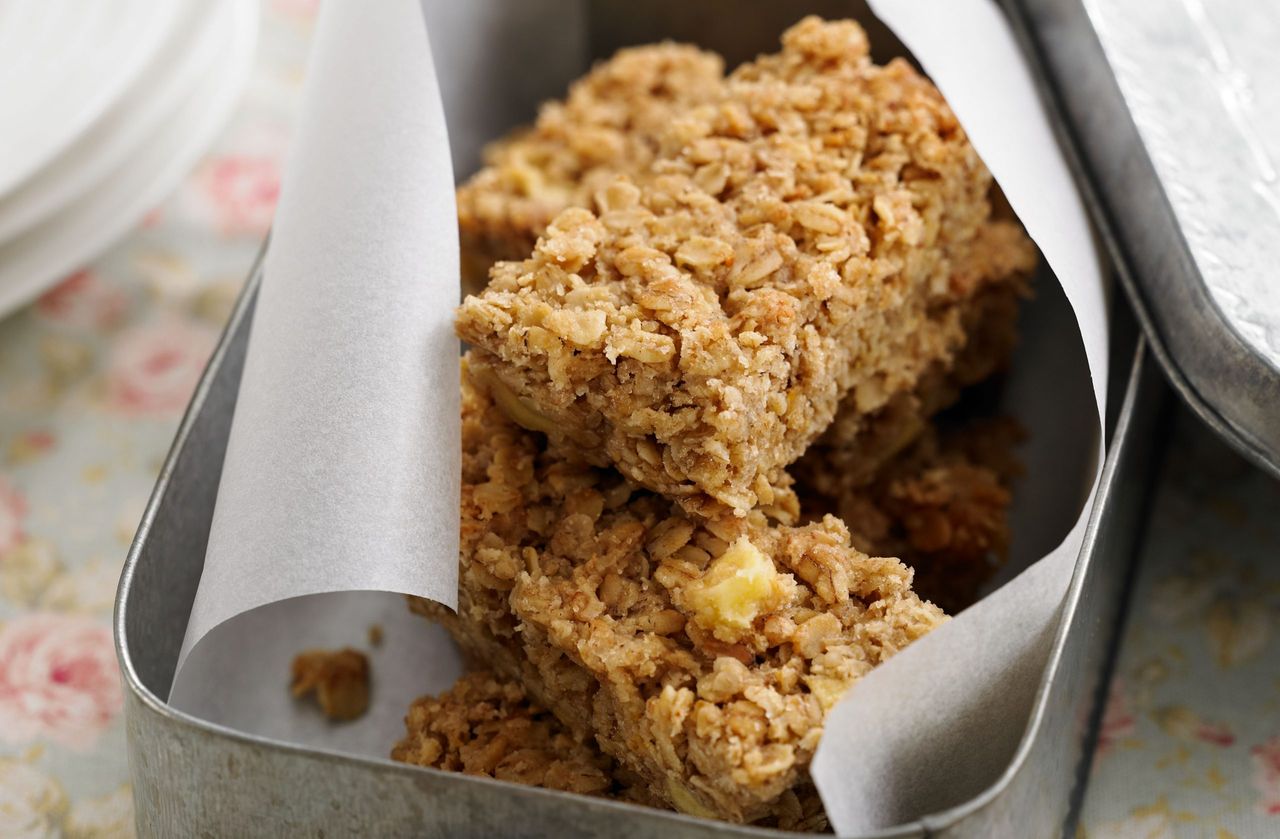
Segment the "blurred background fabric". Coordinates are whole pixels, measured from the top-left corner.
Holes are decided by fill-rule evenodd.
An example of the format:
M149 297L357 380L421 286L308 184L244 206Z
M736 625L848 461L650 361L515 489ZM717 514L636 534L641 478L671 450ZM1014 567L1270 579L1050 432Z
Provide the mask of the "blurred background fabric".
M298 97L317 0L263 0L252 70L230 121L175 189L116 245L0 321L0 837L113 837L133 835L120 686L111 634L112 605L121 564L184 407L269 227ZM1280 835L1280 503L1280 486L1247 465L1187 415L1179 414L1145 542L1079 829L1087 837L1244 837Z
M1141 549L1087 791L1080 833L1092 839L1221 839L1280 836L1280 484L1244 460L1179 406Z
M72 271L33 301L0 319L0 836L130 837L133 831L119 678L111 631L112 601L125 554L191 391L270 226L279 186L281 160L289 143L316 5L315 0L263 0L251 74L231 116L207 150L129 234L91 263Z

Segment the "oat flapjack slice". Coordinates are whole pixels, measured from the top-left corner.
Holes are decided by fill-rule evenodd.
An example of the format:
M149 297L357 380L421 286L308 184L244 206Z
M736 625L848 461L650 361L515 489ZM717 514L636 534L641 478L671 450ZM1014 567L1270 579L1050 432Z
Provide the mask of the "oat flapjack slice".
M673 119L642 182L619 180L597 191L597 212L570 208L554 219L528 260L497 264L483 293L465 299L456 316L459 335L476 348L475 365L513 416L596 465L613 465L638 484L678 500L691 512L711 516L727 508L741 515L768 496L788 465L829 425L842 399L858 413L873 413L900 392L912 390L930 365L951 358L965 341L956 303L974 293L983 278L973 268L990 220L990 177L937 89L901 59L880 67L870 63L864 33L854 23L806 20L784 34L782 52L742 66L727 79L717 97Z
M1008 539L1009 486L1022 470L1012 448L1023 436L1016 424L1005 418L984 418L941 431L931 422L905 449L891 455L871 480L857 485L835 484L841 495L833 498L819 495L801 479L796 488L809 518L833 511L849 524L853 545L868 553L900 557L915 570L914 586L922 595L952 612L966 607L1001 563ZM554 715L539 707L519 683L485 668L465 674L447 692L417 699L406 714L406 735L391 753L394 760L659 807L645 781L600 751L593 738L578 741ZM799 831L825 831L827 823L820 799L812 786L801 786L783 795L772 813L757 824Z
M594 795L620 792L621 787L610 775L613 762L590 741L577 740L555 717L529 700L525 690L516 682L498 677L491 671L477 670L464 674L447 692L417 699L405 714L406 736L392 749L391 758L402 762L544 787L550 789Z
M410 764L495 778L550 789L611 798L659 808L644 782L598 749L593 740L578 741L556 717L538 705L518 682L503 677L488 668L478 668L462 675L450 689L435 696L424 696L415 701L405 716L406 735L392 750L391 758ZM794 831L814 832L826 830L828 823L816 790L808 786L785 795L776 813L756 824Z
M548 449L545 439L514 424L466 374L463 395L463 480L459 610L456 614L425 601L413 601L414 608L442 622L471 656L521 684L535 701L552 712L581 741L593 736L602 750L643 781L658 800L685 812L746 823L769 817L794 804L787 791L802 787L828 711L858 677L943 621L943 613L911 592L911 571L895 559L870 557L850 547L848 529L832 517L803 527L781 525L761 511L711 520L690 519L673 501L636 487L615 471L564 459ZM794 502L781 497L775 519L792 516Z
M564 100L543 104L533 125L485 149L484 166L457 190L457 197L464 291L476 291L484 286L493 262L526 258L550 221L561 211L572 206L590 206L593 193L619 174L638 174L646 169L657 153L658 136L677 113L716 94L723 82L723 62L718 55L680 44L664 43L623 49L573 84Z

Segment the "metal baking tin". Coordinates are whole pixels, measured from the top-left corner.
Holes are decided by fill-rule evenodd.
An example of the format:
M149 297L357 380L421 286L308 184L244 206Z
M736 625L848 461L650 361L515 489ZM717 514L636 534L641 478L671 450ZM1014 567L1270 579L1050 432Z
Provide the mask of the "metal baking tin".
M182 422L127 559L117 599L115 622L117 647L126 686L126 728L139 834L143 836L419 835L584 837L616 834L620 823L634 837L786 836L778 831L741 827L635 806L400 764L299 747L219 727L177 711L165 702L201 569L261 271L260 264L254 270ZM966 804L875 836L881 837L1055 835L1066 825L1087 761L1097 703L1157 447L1153 429L1163 391L1142 347L1118 355L1131 361L1128 377L1121 366L1115 382L1124 389L1118 413L1109 423L1111 447L1084 546L1026 734L1007 771L995 785Z
M1062 110L1072 146L1078 150L1087 175L1082 184L1092 195L1119 274L1156 356L1179 394L1205 422L1257 464L1280 478L1280 143L1280 69L1273 48L1280 24L1274 5L1248 0L1145 0L1126 4L1100 0L1014 0L1007 5L1051 96Z
M126 686L126 728L139 834L145 836L387 835L392 836L585 836L618 835L672 839L676 837L787 836L779 831L742 827L620 803L291 745L213 725L173 709L166 701L202 565L261 272L260 261L253 271L182 422L127 559L118 593L115 621L117 647ZM1082 791L1104 678L1160 438L1155 432L1165 391L1145 348L1123 327L1116 330L1109 454L1059 628L1025 734L1005 773L994 785L965 804L873 836L886 837L1052 836L1066 831ZM707 9L694 3L688 11L695 18ZM761 4L766 16L784 4Z

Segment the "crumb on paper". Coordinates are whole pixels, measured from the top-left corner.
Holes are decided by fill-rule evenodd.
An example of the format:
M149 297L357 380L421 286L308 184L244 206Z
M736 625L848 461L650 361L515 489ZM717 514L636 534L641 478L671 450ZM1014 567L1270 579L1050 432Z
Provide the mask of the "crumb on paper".
M368 707L370 670L367 657L362 652L349 648L339 650L309 650L298 654L291 665L292 693L295 698L302 698L314 692L317 701L326 716L335 721L350 721L364 714Z
M376 647L380 647L384 638L384 630L381 624L375 623L369 626L368 631L368 641L371 646Z

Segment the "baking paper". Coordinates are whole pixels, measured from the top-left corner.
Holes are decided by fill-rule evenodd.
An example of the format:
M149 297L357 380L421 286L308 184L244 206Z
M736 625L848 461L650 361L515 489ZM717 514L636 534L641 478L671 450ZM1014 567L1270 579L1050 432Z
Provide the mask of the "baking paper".
M1083 541L1089 503L1061 544L1026 572L865 677L831 715L812 770L834 829L849 834L898 824L963 803L993 783L1010 760L1022 735L1056 629L1061 607ZM875 11L899 36L938 85L1056 275L1075 312L1092 377L1093 403L1063 406L1067 409L1092 413L1101 429L1107 389L1108 321L1102 266L1083 206L1024 62L1004 18L989 0L871 0ZM1103 462L1100 433L1092 452L1091 500ZM1045 370L1042 399L1060 398L1054 378Z
M191 655L179 674L170 701L186 711L245 731L320 748L384 757L401 733L400 717L416 693L442 689L457 675L458 658L439 631L406 613L400 591L452 603L456 592L458 466L457 347L449 321L458 286L450 159L470 166L480 144L533 113L534 99L562 91L593 56L628 42L653 40L656 19L686 38L716 19L715 41L737 39L771 51L782 28L802 13L800 6L759 2L750 14L715 15L722 1L633 3L562 0L425 4L425 16L411 0L367 4L332 0L322 10L296 145L291 157L255 321L204 572L184 647ZM1004 404L1033 434L1022 456L1029 472L1015 492L1011 569L1031 568L861 681L832 714L813 771L834 827L842 834L890 826L960 803L995 782L1022 736L1080 544L1102 457L1100 429L1107 383L1107 300L1098 257L1084 211L1017 48L991 0L885 0L872 6L940 86L1056 275L1040 277L1036 299L1024 311L1023 334ZM287 694L288 660L309 646L362 646L373 653L374 709L359 723L333 726ZM441 125L426 30L434 39L452 150ZM377 650L361 643L368 623L384 624L388 642ZM867 15L863 5L821 2L824 14ZM530 61L531 46L547 45L545 60Z
M179 664L211 629L237 614L295 596L365 589L419 594L453 606L456 600L460 452L458 343L452 328L452 311L459 294L457 229L448 141L423 17L416 0L388 0L367 4L346 1L326 4L318 23L296 138L287 162L203 569Z
M462 672L462 659L445 630L408 611L403 596L374 591L354 591L303 596L251 610L214 628L188 659L185 676L176 682L168 702L186 712L233 729L294 744L373 757L386 757L394 741L402 736L404 715L415 697L448 689ZM369 657L370 703L364 716L337 725L328 720L316 702L294 700L289 689L290 666L296 654L309 649L339 649L349 647L359 649ZM370 629L375 626L382 640L376 645L369 640Z

